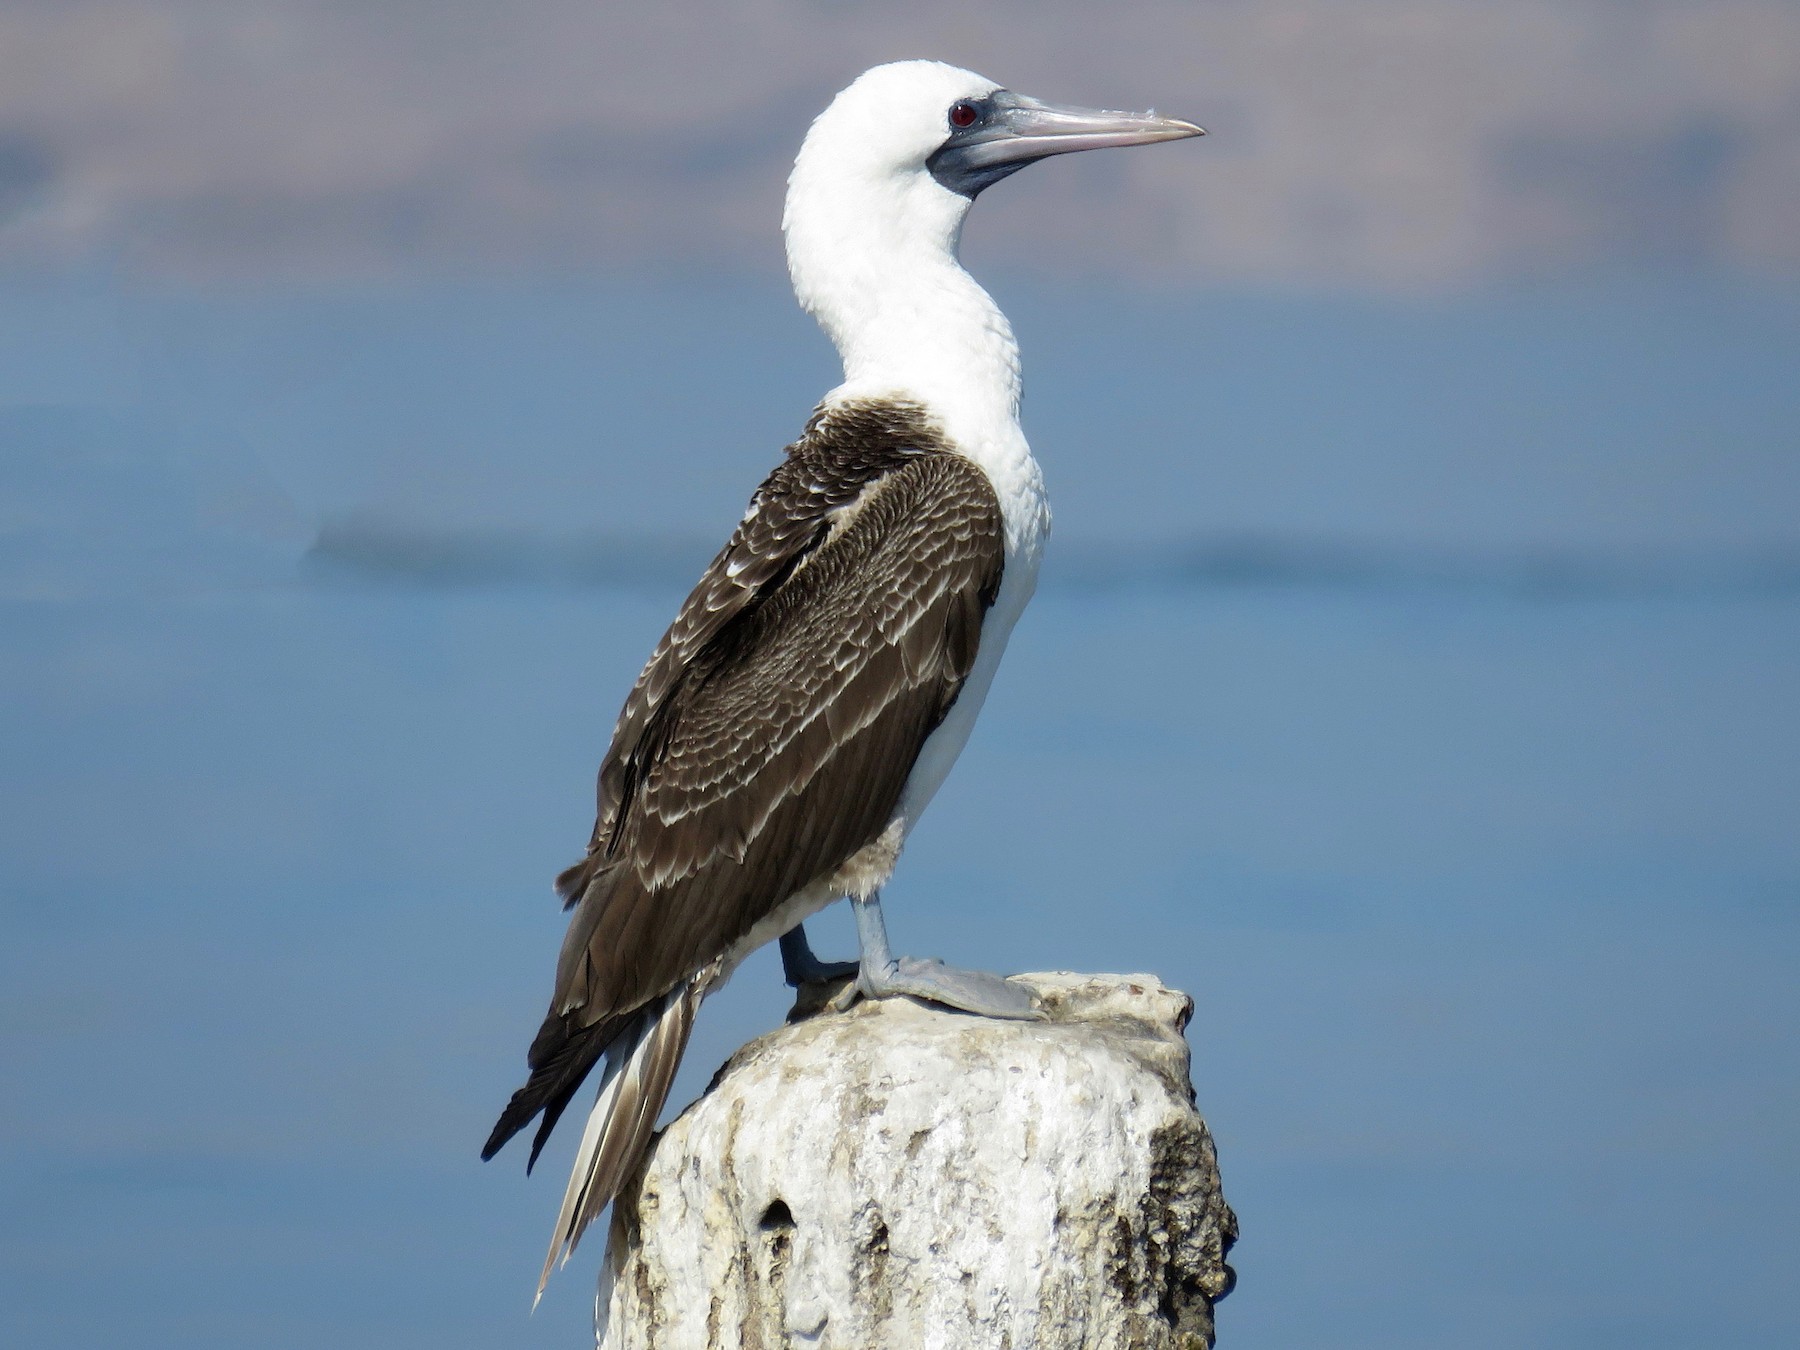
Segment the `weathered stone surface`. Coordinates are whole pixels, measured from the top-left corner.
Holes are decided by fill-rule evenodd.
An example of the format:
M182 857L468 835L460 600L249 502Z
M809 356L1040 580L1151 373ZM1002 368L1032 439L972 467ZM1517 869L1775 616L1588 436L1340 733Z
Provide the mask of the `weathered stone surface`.
M1074 1350L1202 1350L1213 1341L1212 1305L1233 1282L1225 1257L1237 1227L1221 1193L1212 1138L1193 1105L1183 1031L1192 1001L1149 976L1022 975L1040 993L1052 1017L1042 1024L983 1020L894 999L813 1017L760 1038L732 1057L707 1093L664 1132L636 1183L616 1203L598 1306L603 1350L816 1346L839 1350Z

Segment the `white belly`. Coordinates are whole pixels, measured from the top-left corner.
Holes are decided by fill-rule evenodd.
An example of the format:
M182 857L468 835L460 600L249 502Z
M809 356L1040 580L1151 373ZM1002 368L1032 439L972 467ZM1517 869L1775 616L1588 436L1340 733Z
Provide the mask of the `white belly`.
M1006 558L1000 591L984 622L974 665L951 711L926 741L904 789L896 814L904 834L909 832L947 776L966 743L989 690L1013 628L1035 590L1042 550L1049 528L1048 508L1036 462L1026 453L1015 474L998 473L984 465L998 492L1006 528Z

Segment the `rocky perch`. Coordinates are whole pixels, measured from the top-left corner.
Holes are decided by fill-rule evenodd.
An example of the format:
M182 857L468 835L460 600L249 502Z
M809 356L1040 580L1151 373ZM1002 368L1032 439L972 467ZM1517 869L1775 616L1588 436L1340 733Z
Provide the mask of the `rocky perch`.
M1018 977L1039 992L1050 1020L1030 1024L980 1019L893 999L797 1021L746 1046L721 1069L709 1090L662 1134L637 1179L616 1201L597 1307L601 1350L697 1350L815 1346L838 1350L1075 1350L1203 1350L1214 1342L1213 1306L1234 1283L1226 1258L1237 1223L1221 1192L1213 1140L1193 1104L1184 1037L1192 1000L1151 977L1038 974Z

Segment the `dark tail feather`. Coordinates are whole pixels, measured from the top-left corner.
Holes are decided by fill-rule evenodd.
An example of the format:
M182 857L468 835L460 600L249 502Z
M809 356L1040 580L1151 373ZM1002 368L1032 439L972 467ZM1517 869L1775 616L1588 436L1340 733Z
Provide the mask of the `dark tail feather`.
M607 1068L580 1144L538 1287L539 1296L559 1255L565 1262L588 1224L608 1204L645 1155L693 1025L694 1016L713 972L709 970L641 1009L611 1039L606 1048Z
M528 1158L527 1171L531 1170L561 1114L620 1028L618 1020L609 1017L587 1028L572 1025L573 1019L551 1013L544 1021L527 1055L531 1071L526 1084L513 1094L481 1151L482 1160L489 1160L514 1136L524 1129L540 1111L544 1114Z

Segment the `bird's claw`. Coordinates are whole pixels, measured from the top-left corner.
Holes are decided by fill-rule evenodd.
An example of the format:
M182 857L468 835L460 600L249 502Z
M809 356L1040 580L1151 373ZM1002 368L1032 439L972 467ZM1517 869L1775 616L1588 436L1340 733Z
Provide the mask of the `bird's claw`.
M1029 987L997 974L951 966L937 959L898 958L879 968L863 967L854 983L834 997L834 1006L849 1007L857 998L912 997L976 1015L1006 1020L1041 1020L1046 1016Z

